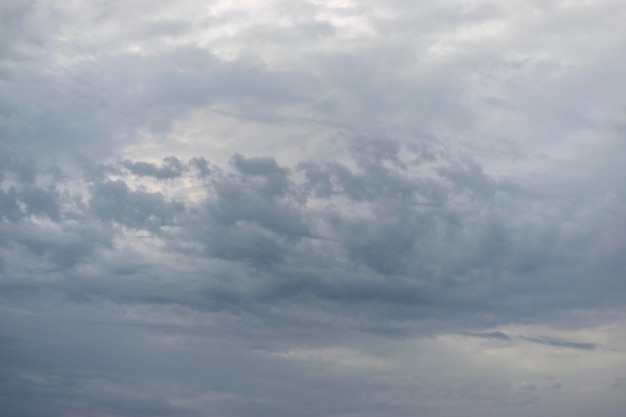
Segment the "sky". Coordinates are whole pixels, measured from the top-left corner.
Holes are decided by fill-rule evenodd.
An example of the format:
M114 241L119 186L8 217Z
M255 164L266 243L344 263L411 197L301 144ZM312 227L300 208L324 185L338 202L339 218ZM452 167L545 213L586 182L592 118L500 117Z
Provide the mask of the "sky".
M626 78L626 4L621 0L387 0L175 0L1 0L0 5L0 414L15 417L531 417L621 417L626 406Z

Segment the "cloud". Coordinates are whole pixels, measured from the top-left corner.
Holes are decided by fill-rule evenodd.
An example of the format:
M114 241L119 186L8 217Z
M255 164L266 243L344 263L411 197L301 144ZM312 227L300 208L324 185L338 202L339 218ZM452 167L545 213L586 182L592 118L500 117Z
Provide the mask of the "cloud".
M550 346L584 350L596 350L599 346L593 343L579 342L557 338L548 337L542 336L538 337L522 336L512 336L506 333L499 331L494 332L487 332L483 333L469 332L463 333L464 335L481 338L498 340L510 342L516 340L523 340L531 342Z
M0 415L203 416L210 410L216 415L510 416L622 415L623 340L625 219L622 73L626 63L619 51L625 13L620 2L459 2L359 1L149 2L145 1L52 3L35 0L0 4L0 379Z
M537 343L558 347L564 347L574 349L589 350L593 350L599 347L595 344L591 343L587 343L575 342L566 340L549 338L550 337L527 337L526 340Z
M92 196L89 201L91 212L100 219L116 221L126 226L138 229L158 230L160 227L174 224L175 215L184 210L183 204L178 202L168 202L160 193L150 193L139 191L131 191L123 180L109 181L96 185Z
M124 160L121 164L132 173L139 176L150 176L159 179L170 179L180 177L184 172L186 168L178 158L171 156L163 159L163 162L161 167L156 166L155 164L144 162L133 162L129 160Z
M211 171L208 164L207 160L203 157L194 157L189 160L189 165L193 167L198 170L198 175L201 177L205 177L209 175L210 175Z
M513 339L509 335L503 332L497 331L493 332L481 333L470 333L472 332L466 333L466 334L470 336L489 339L494 339L506 341L510 341Z

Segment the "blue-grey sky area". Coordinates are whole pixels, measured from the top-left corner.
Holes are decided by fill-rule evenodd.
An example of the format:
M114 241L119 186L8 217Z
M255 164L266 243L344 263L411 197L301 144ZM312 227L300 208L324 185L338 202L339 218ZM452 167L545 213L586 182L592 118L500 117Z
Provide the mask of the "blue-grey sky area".
M626 30L626 4L621 0L440 0L436 1L312 0L171 1L137 0L1 0L0 5L0 416L22 417L623 417L626 406Z

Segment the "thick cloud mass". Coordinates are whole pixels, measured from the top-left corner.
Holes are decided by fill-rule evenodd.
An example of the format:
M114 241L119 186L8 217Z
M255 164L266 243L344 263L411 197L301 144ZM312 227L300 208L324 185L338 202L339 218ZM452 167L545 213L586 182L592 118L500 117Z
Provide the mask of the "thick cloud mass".
M624 21L626 9L619 1L569 2L362 1L146 2L56 2L19 0L0 3L0 415L23 417L248 416L622 416L625 406L626 207L624 151Z

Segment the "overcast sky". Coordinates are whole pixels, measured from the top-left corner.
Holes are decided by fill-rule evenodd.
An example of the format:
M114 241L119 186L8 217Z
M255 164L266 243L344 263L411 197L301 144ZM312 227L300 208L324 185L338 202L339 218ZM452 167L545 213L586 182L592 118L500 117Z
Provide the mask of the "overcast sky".
M622 417L626 408L626 186L626 4L621 0L312 0L166 1L144 0L1 0L0 5L0 415L15 417Z

